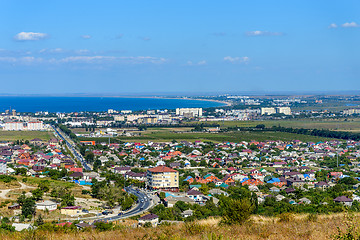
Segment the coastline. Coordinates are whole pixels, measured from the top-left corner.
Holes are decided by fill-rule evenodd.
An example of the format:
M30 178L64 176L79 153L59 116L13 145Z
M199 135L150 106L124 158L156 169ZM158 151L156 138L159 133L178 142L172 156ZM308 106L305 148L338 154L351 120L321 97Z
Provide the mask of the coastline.
M131 110L138 111L153 109L165 109L188 108L208 108L230 106L229 103L211 99L182 97L148 96L85 96L81 95L79 96L65 96L61 97L57 96L2 96L2 102L4 106L11 106L12 109L16 109L20 112L36 112L40 111L55 112L68 112L91 111L99 112L109 109L117 109L121 110L131 108ZM2 107L1 110L5 111L6 107ZM104 107L106 104L106 109Z
M224 101L210 99L196 98L177 97L169 97L151 96L100 96L102 97L113 98L111 97L122 98L136 98L153 99L170 99L187 100L204 101L210 102L214 102L223 104L223 106L218 106L221 107L228 106L232 106L232 104L228 102ZM95 97L94 95L93 97Z

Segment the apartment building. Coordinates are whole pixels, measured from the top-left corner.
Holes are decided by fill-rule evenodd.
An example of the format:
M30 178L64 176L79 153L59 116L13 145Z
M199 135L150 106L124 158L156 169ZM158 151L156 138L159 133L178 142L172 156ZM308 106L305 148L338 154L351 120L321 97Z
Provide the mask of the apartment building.
M203 109L201 108L177 108L176 111L176 115L178 115L188 117L201 117L203 112Z
M167 191L171 191L175 192L179 191L179 172L171 168L162 165L154 168L151 168L147 170L147 187L150 189L155 189Z
M27 125L27 130L32 131L44 130L44 126L42 121L31 121L33 122L28 122Z

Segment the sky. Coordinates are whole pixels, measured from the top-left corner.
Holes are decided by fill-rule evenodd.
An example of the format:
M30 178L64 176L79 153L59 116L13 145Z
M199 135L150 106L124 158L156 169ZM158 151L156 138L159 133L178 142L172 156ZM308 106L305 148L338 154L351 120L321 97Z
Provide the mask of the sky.
M331 1L327 0L276 0L230 0L226 1L210 0L170 0L134 0L130 1L112 0L99 1L37 0L30 1L0 0L0 7L0 94L114 94L118 95L137 94L198 93L273 92L345 91L360 90L360 0Z

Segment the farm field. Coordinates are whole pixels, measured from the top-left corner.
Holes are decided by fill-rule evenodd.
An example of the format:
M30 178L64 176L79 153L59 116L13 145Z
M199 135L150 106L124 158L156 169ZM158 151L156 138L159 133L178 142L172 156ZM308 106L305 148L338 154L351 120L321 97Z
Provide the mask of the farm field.
M267 127L277 126L286 127L298 128L313 129L325 129L332 130L345 131L360 132L360 119L350 119L345 122L345 119L339 120L318 120L301 119L297 120L279 120L257 121L233 121L213 122L209 122L218 124L222 127L232 127L236 126L241 127L255 127L256 125L263 124Z
M115 138L122 141L128 141L145 142L149 141L160 142L169 142L173 140L180 141L194 141L198 140L203 141L222 142L227 141L236 142L247 141L256 140L254 141L275 140L281 140L286 141L297 140L306 141L304 142L312 141L316 142L321 141L330 140L330 138L324 138L313 136L281 132L247 132L247 131L216 133L194 132L178 132L171 129L154 129L152 128L145 131L141 132L141 135L132 137L122 136ZM81 140L108 141L108 138L78 138Z
M48 131L0 131L0 141L7 141L26 140L31 140L35 138L39 138L46 141L50 140L53 136L54 136L52 132Z

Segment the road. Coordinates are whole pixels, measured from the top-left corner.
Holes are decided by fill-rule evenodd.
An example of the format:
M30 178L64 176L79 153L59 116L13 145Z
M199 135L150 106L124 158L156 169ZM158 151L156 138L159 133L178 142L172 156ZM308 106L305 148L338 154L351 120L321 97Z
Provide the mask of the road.
M103 218L99 218L99 220L106 221L110 221L108 222L115 221L121 219L122 219L137 215L148 210L153 204L148 195L142 191L138 191L132 188L126 186L125 190L129 193L133 194L138 197L138 203L135 207L128 211L120 215L115 215Z
M92 169L86 162L84 158L76 148L76 144L63 132L58 128L55 128L57 127L51 125L51 126L60 138L64 141L71 152L78 161L80 161L83 166L85 170L92 170Z

